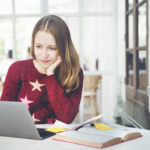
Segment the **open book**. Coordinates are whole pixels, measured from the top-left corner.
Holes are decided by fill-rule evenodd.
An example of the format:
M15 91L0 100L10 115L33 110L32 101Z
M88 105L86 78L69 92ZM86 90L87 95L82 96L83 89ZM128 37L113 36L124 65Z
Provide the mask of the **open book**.
M132 131L134 132L129 131L121 130L116 130L117 134L113 136L111 133L110 136L108 131L107 134L105 134L100 132L96 133L89 133L83 132L79 130L78 131L74 130L71 131L63 132L56 135L51 139L67 142L82 145L97 148L102 148L114 145L123 142L137 138L142 136L140 132ZM119 131L119 133L117 132Z
M92 123L97 120L102 118L103 116L103 114L99 114L101 115L98 115L85 121L84 122L79 124L79 125L74 128L74 130L77 130L84 126L84 125Z
M57 133L62 132L68 130L77 130L83 127L84 125L92 123L97 120L102 118L103 116L103 114L99 114L101 115L98 115L87 120L82 123L78 124L67 124L57 120L55 121L54 125L46 129L46 131L54 132Z

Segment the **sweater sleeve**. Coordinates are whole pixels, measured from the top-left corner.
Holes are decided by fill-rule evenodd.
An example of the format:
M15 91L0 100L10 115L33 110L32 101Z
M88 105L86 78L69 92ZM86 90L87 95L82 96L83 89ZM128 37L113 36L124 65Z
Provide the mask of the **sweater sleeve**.
M53 113L49 111L47 109L41 105L32 113L32 117L34 114L35 122L35 123L39 123L37 124L42 123L46 123L53 124L55 120L52 116L48 116Z
M17 63L15 63L11 65L6 76L5 82L4 83L3 90L0 100L5 101L17 101L17 97L21 84L21 83L19 75L19 70L17 65L15 64Z
M65 123L71 123L74 119L78 111L81 98L83 83L83 74L82 70L80 70L79 77L79 87L75 91L71 92L70 96L67 96L64 90L60 85L56 79L54 75L48 76L46 82L48 83L46 84L48 95L48 100L54 112L56 119L61 121Z

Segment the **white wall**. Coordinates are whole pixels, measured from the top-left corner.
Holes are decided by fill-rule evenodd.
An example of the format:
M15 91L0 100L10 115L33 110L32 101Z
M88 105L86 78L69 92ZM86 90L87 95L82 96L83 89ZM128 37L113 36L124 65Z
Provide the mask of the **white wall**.
M118 90L117 95L121 94L119 95L121 96L123 101L125 101L125 64L126 66L125 61L125 41L124 37L125 33L125 2L121 0L122 1L118 0L117 9L117 25L118 23L117 28L118 28L117 31L117 82L118 80L117 85L117 92Z
M102 85L102 111L104 115L104 121L114 121L114 117L117 110L118 97L124 100L125 100L125 88L124 84L125 70L125 44L124 40L125 26L125 22L124 24L125 18L124 12L125 10L124 1L116 0L114 0L113 7L113 11L112 22L113 23L109 24L109 28L104 29L104 37L102 37L104 44L103 42L104 47L103 50L101 50L99 54L100 60L100 67L102 71L107 72L107 74L103 74Z
M117 1L115 0L111 0L113 1L112 6L112 11L110 16L103 17L101 29L100 28L97 32L98 37L97 44L99 48L96 52L96 57L100 58L99 59L99 69L102 75L102 92L101 106L102 110L101 111L104 115L103 120L111 122L115 120L113 119L116 106L117 96L116 90L117 84L117 65L118 57L117 59L118 54L117 43L118 36L117 31L118 33L117 22ZM92 60L92 55L91 58Z

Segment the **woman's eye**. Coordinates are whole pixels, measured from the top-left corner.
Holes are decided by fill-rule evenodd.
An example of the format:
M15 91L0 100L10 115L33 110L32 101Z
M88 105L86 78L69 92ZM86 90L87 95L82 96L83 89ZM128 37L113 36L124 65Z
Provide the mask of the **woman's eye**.
M36 48L40 48L40 46L38 45L36 45Z
M48 49L52 50L56 50L56 48L51 47Z

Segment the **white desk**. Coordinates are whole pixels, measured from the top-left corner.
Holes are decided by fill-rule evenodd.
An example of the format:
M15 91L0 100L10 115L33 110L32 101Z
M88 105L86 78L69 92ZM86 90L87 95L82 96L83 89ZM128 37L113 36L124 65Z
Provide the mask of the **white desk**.
M42 140L34 140L17 138L5 137L0 136L0 150L96 150L96 148L87 147L69 143L52 140L53 139L49 138ZM115 145L110 147L104 148L104 150L149 150L150 148L150 131L146 130L141 130L139 129L143 135L143 137L135 139L130 141Z

